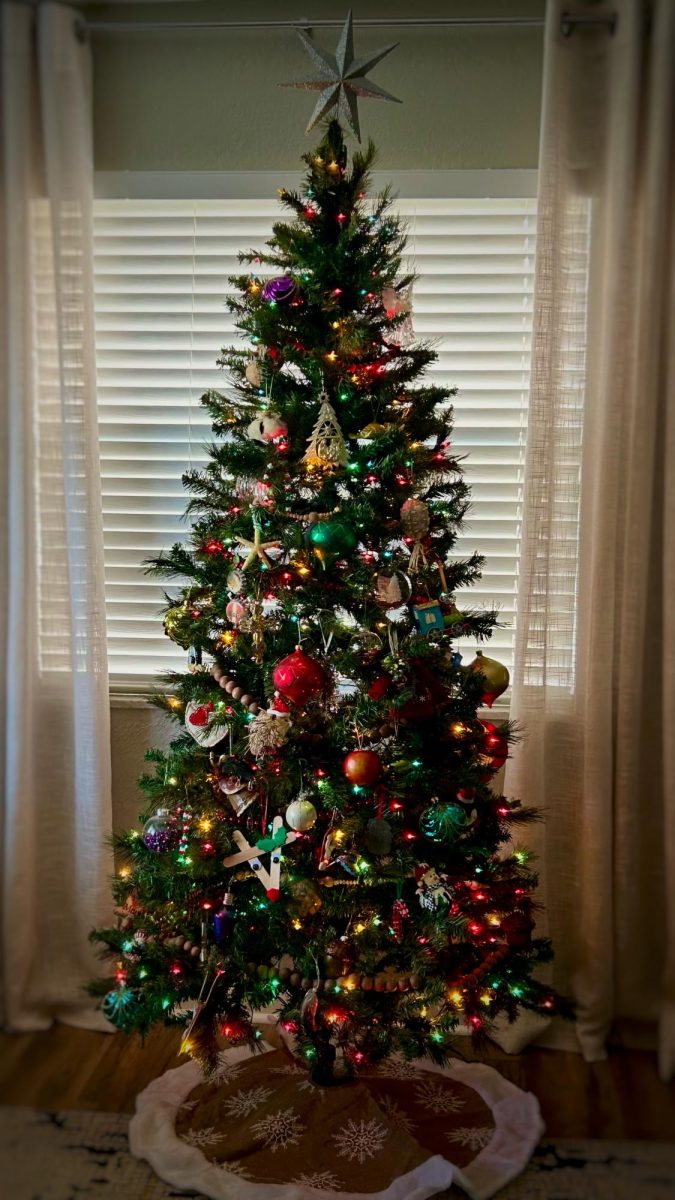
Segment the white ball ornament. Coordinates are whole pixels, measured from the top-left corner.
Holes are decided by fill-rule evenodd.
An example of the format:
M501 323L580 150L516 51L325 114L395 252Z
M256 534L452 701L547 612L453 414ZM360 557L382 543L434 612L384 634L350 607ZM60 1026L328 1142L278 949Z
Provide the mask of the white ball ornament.
M290 804L287 809L285 815L285 819L288 826L296 832L305 832L312 828L316 822L317 818L317 811L314 805L309 801L302 799L297 799Z
M287 435L288 427L279 414L269 411L257 415L247 428L247 437L251 440L266 443Z

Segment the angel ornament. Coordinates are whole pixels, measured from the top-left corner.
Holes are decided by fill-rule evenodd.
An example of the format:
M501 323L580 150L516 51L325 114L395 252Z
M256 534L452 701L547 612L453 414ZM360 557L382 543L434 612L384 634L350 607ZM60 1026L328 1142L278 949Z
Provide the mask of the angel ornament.
M429 507L425 502L417 498L412 497L403 503L400 512L401 526L408 545L413 540L408 567L411 576L417 572L422 564L426 565L427 561L423 545L423 540L429 532L430 522Z
M381 295L381 301L388 319L403 318L394 328L387 331L387 341L402 347L410 346L414 339L414 333L412 321L412 283L405 286L388 286L383 289Z

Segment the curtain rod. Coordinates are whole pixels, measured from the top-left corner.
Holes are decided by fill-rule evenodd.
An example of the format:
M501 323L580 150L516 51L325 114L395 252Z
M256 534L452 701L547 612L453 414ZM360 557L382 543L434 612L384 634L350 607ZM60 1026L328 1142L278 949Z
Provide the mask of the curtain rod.
M344 19L264 20L188 21L164 21L91 21L77 17L75 24L76 33L81 40L89 34L167 32L175 32L238 29L286 29L343 28ZM534 17L461 17L415 18L395 19L382 18L355 18L353 25L365 28L456 28L467 27L490 28L497 27L542 28L545 19ZM565 13L561 15L560 29L563 36L569 37L577 27L602 27L614 34L618 15L611 13L601 15Z

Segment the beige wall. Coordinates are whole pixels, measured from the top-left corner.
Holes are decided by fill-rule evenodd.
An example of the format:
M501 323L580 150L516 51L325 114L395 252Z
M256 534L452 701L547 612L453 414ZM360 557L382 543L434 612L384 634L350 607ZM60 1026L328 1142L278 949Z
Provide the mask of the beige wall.
M308 143L303 134L315 94L276 86L279 81L306 77L310 63L295 33L289 29L94 35L96 166L101 170L194 170L273 169L294 167ZM396 40L400 47L374 70L374 79L403 100L402 104L361 101L363 129L378 142L380 168L499 168L536 166L541 78L541 28L492 28L484 29L378 29L357 31L357 52L365 52ZM198 19L336 17L349 7L334 0L287 0L245 4L199 2L85 6L90 19ZM353 0L354 17L386 17L424 15L542 15L544 0L464 0L416 0ZM335 30L317 30L317 39L330 48L336 35Z
M305 76L309 65L295 34L290 30L159 34L119 34L93 37L95 93L95 157L98 170L175 170L292 169L309 143L302 134L313 102L312 94L276 87L277 81ZM536 166L541 76L541 29L494 29L357 31L357 48L363 53L397 39L401 45L373 74L378 82L403 100L402 105L361 102L362 128L378 142L380 169L516 168ZM112 710L113 801L116 828L136 824L141 803L136 781L143 769L145 748L168 743L171 726L163 715L150 707L121 707L115 700ZM286 0L276 3L231 3L83 5L90 19L226 19L244 15L252 19L336 16L348 7L333 0ZM491 3L424 0L422 15L541 15L544 0L495 0ZM384 0L365 4L355 1L354 16L412 16L421 0ZM318 32L319 41L331 46L335 35L333 30Z

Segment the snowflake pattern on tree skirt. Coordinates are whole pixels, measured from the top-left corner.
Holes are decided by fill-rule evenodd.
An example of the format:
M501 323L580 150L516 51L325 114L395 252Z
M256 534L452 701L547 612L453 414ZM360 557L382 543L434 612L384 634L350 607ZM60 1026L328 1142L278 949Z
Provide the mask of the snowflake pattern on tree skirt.
M394 1098L386 1094L378 1098L378 1103L387 1119L397 1128L410 1135L414 1133L416 1126L410 1117Z
M377 1075L384 1078L399 1079L416 1079L420 1073L419 1069L414 1062L407 1060L400 1055L393 1055L378 1065L375 1071Z
M229 1084L237 1078L243 1069L243 1063L229 1061L227 1057L227 1052L221 1052L216 1065L205 1077L205 1082L211 1085Z
M302 1185L320 1190L331 1191L338 1191L343 1190L343 1182L331 1172L327 1170L301 1174L292 1180L293 1184Z
M464 1107L466 1101L448 1089L441 1083L429 1078L424 1078L416 1082L414 1092L415 1100L426 1109L438 1113L455 1113Z
M324 1091L311 1082L304 1067L297 1064L290 1064L284 1067L272 1068L269 1074L291 1076L296 1077L298 1081L297 1085L299 1090L320 1093L320 1097L323 1098Z
M389 1131L375 1117L367 1121L362 1119L358 1121L350 1118L332 1137L338 1156L357 1161L361 1164L380 1153L387 1138Z
M236 1159L230 1162L226 1161L218 1163L220 1170L225 1174L231 1175L244 1180L250 1180L254 1178L248 1170Z
M262 1118L251 1127L254 1134L262 1140L264 1147L274 1153L280 1149L286 1149L290 1146L298 1143L302 1134L305 1130L296 1112L290 1107L267 1115Z
M447 1137L450 1141L475 1150L481 1149L489 1143L495 1131L493 1127L460 1127L447 1133Z
M180 1135L182 1141L189 1145L200 1148L212 1146L223 1140L224 1134L215 1130L213 1126L209 1126L199 1129L191 1129Z
M223 1114L233 1117L247 1117L265 1102L273 1093L273 1089L262 1086L245 1089L241 1089L224 1101L222 1105Z

